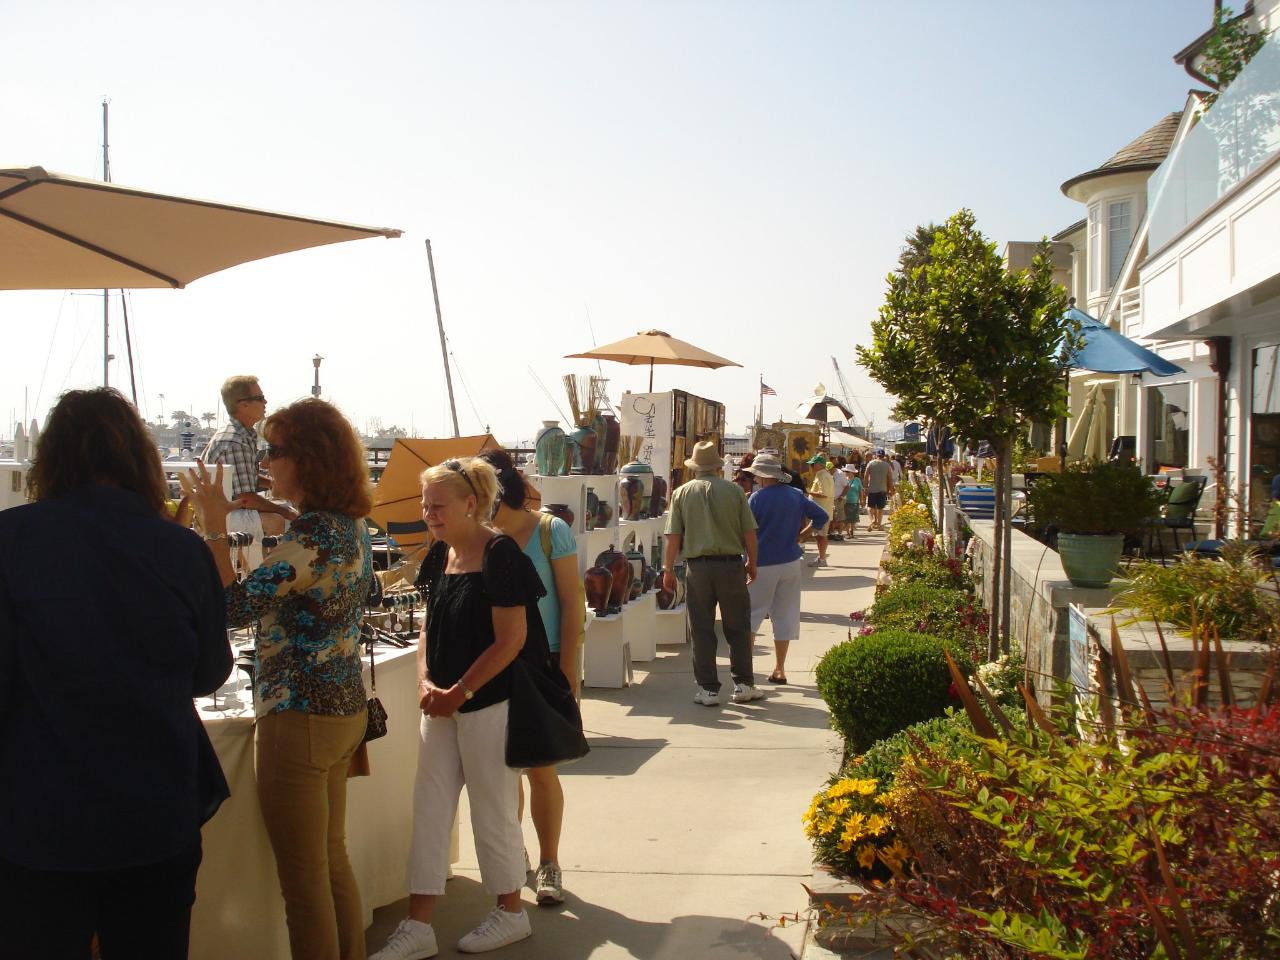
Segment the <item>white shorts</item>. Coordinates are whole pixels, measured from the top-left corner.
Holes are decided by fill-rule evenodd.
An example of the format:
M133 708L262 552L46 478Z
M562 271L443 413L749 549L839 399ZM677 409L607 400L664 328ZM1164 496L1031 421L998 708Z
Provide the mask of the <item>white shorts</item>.
M799 638L801 599L801 557L788 563L758 566L756 577L748 587L751 604L751 630L753 634L758 632L766 615L771 619L774 641L793 641Z

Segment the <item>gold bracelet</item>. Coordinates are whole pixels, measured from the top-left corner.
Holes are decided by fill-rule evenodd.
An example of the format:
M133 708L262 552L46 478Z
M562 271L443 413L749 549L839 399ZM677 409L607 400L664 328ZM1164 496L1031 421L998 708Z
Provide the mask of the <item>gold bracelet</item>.
M224 541L228 539L227 533L222 532L203 533L203 539L207 542L219 541L220 540Z

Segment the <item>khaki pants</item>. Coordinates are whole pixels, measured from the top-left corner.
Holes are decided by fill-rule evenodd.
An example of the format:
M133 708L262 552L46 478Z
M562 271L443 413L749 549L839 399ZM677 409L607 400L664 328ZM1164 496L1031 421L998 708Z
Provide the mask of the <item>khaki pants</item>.
M285 906L293 960L362 960L366 957L362 906L359 890L346 853L345 840L346 785L348 765L365 732L368 717L364 711L349 717L315 715L287 709L258 719L255 734L255 770L260 805L277 864L277 871Z

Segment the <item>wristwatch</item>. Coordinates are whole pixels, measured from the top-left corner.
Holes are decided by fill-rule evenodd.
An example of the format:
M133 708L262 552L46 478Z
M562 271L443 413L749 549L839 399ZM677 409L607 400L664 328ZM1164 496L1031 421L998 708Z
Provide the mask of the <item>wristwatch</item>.
M464 693L464 700L469 701L474 698L474 693L460 678L458 685Z

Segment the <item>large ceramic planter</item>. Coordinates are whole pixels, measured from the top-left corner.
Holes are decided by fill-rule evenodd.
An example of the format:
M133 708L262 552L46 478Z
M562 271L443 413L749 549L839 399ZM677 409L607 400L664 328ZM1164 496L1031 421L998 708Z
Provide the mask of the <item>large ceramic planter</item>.
M567 454L568 450L564 432L555 420L547 420L535 439L535 460L538 474L542 476L559 476L568 472Z
M1124 534L1100 535L1087 535L1059 533L1057 541L1060 561L1072 584L1078 587L1100 588L1108 586L1117 573L1124 546Z

